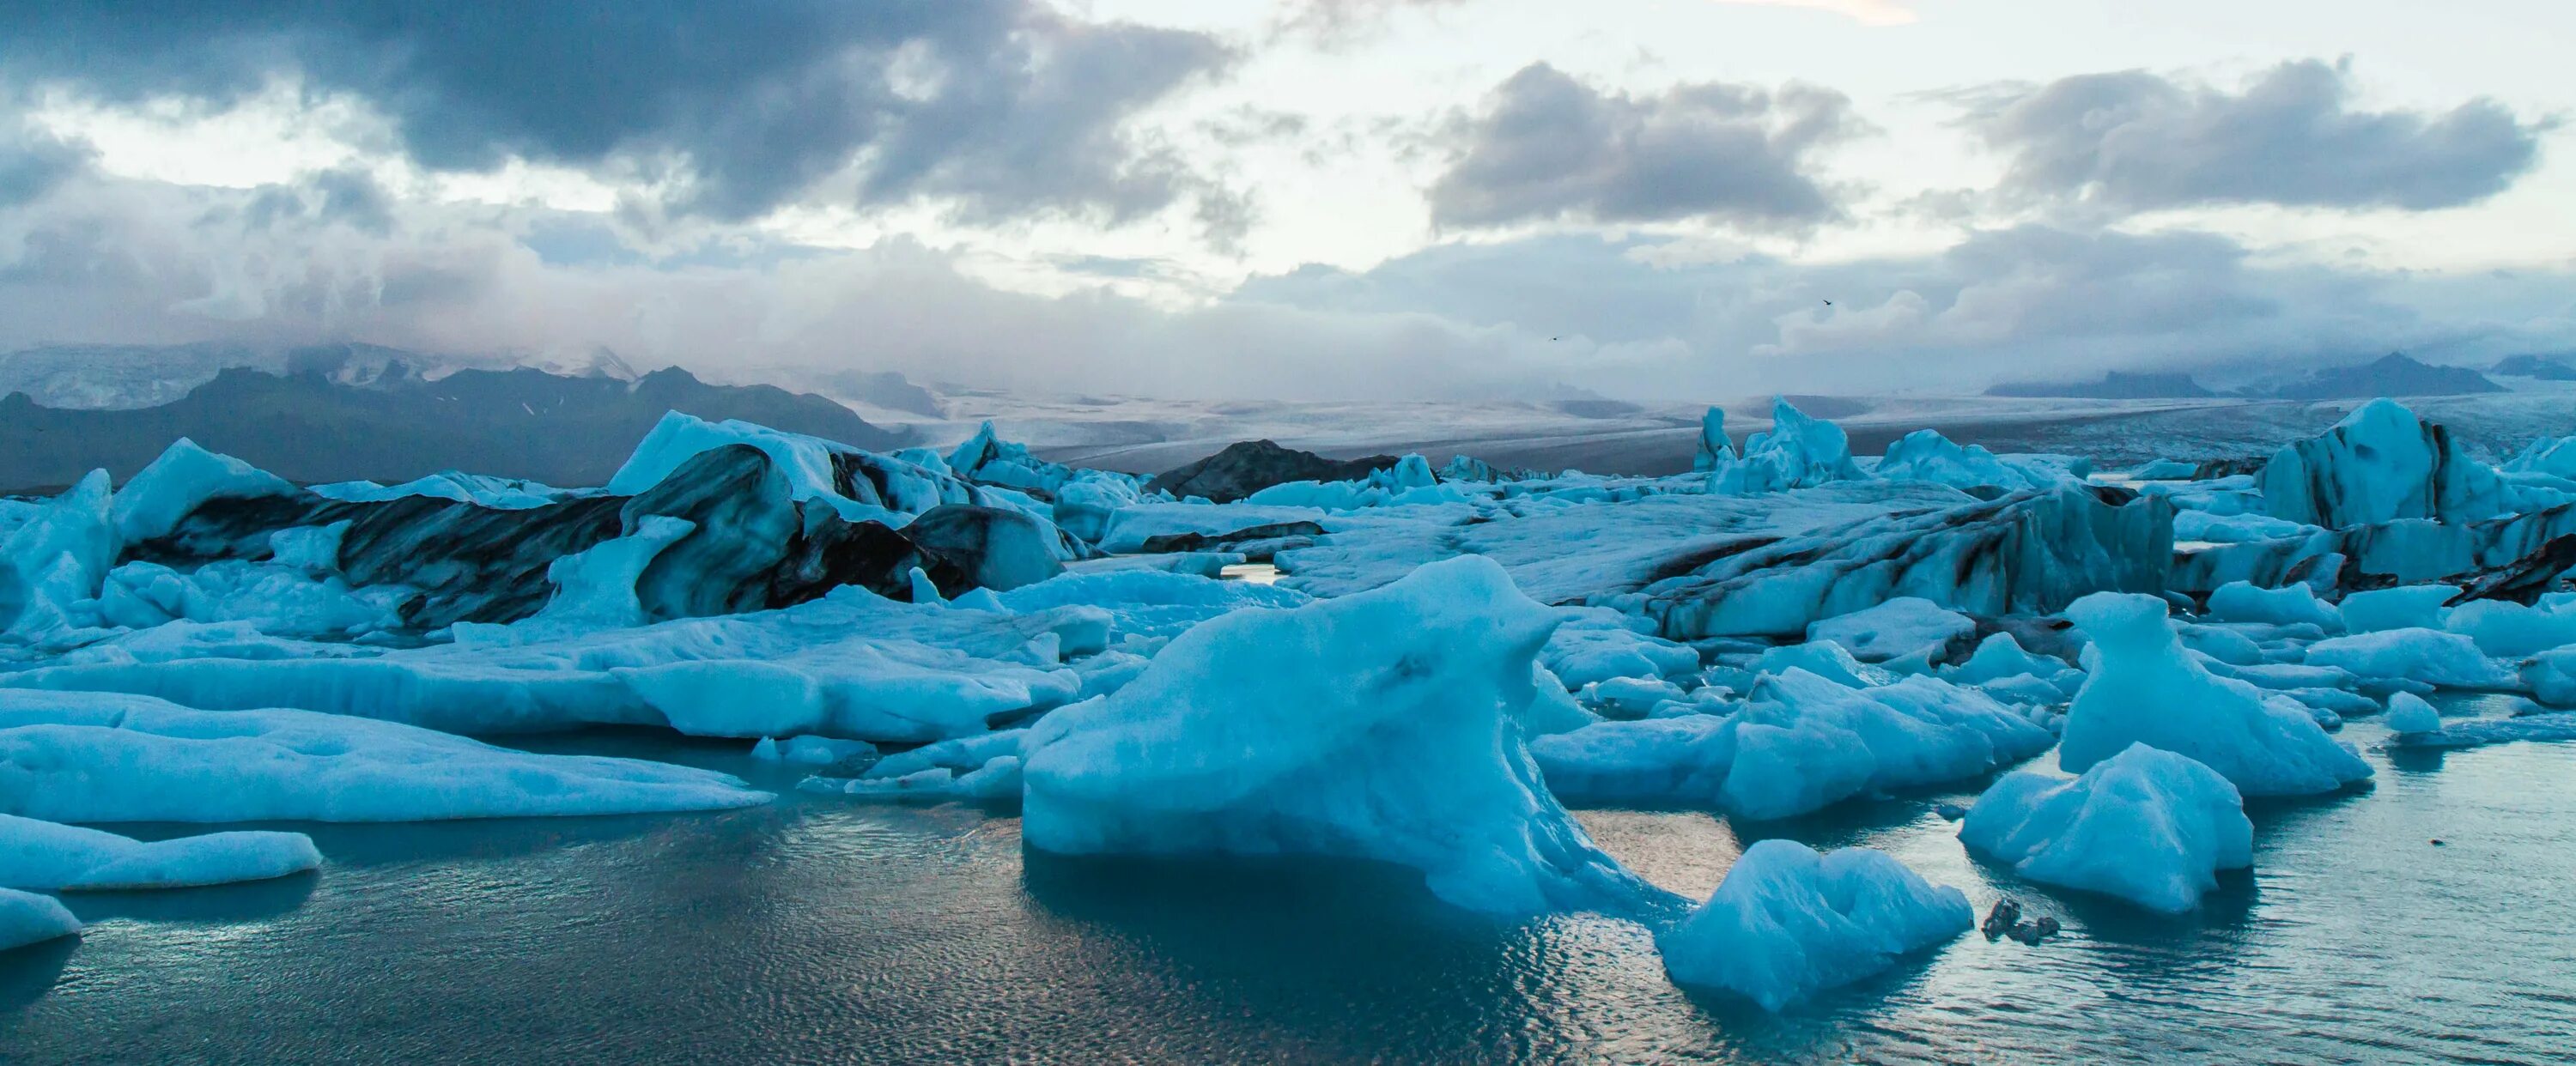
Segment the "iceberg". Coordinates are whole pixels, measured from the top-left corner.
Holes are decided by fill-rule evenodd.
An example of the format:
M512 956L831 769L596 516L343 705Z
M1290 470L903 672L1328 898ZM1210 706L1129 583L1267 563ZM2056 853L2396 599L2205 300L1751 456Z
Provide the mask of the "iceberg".
M319 868L322 858L309 837L299 833L253 831L212 833L147 843L107 832L0 813L0 887L51 892L183 888L270 879Z
M1775 398L1772 429L1749 437L1740 459L1716 462L1709 470L1711 491L1728 496L1775 492L1867 477L1850 456L1847 434L1833 422L1809 417L1783 398Z
M1920 597L1900 596L1876 605L1809 625L1806 636L1809 641L1830 641L1847 649L1862 662L1878 662L1915 657L1932 658L1952 642L1973 634L1977 627L1972 619Z
M2393 734L2422 736L2441 733L2445 727L2438 710L2422 698L2411 693L2399 692L2391 696L2384 724Z
M2309 645L2305 660L2308 665L2341 669L2363 679L2396 679L2443 687L2496 690L2518 687L2514 670L2484 654L2471 637L2427 628L2383 630L2332 638Z
M1926 428L1908 434L1889 445L1884 456L1870 473L1882 479L1936 482L1956 488L1995 494L2051 487L2062 482L2081 480L2080 473L2041 463L2000 456L1979 445L1958 445L1936 430Z
M11 889L0 889L0 952L76 935L83 929L81 922L58 901L50 897Z
M2442 629L2449 614L2448 604L2462 591L2456 585L2423 584L2355 592L2344 597L2338 607L2345 629L2354 634L2400 629Z
M2251 866L2253 830L2236 787L2210 768L2184 756L2137 743L2091 766L2073 780L2025 770L2008 775L1989 788L1970 809L1958 833L1967 847L2005 862L2033 881L2119 897L2152 910L2178 914L2196 907L2202 895L2216 887L2215 872Z
M2220 774L2246 796L2288 796L2330 792L2371 776L2371 769L2355 752L2336 742L2306 714L2266 703L2261 690L2245 682L2217 677L2185 651L2168 619L2168 606L2161 597L2099 592L2077 601L2065 613L2091 642L2092 670L2069 709L2058 759L2063 770L2077 774L2140 743L2194 759Z
M1959 889L1931 884L1887 854L1866 848L1848 848L1822 854L1794 841L1774 839L1756 843L1742 854L1709 899L1680 924L1655 938L1668 973L1677 984L1732 993L1774 1012L1826 989L1847 984L1886 970L1903 957L1955 938L1974 926L1974 911Z
M1521 595L1497 563L1467 557L1433 564L1381 589L1288 610L1247 610L1206 622L1172 640L1137 680L1104 698L1057 710L1040 720L1023 746L1024 838L1029 847L1060 854L1310 856L1383 862L1419 871L1435 896L1467 909L1504 913L1629 908L1657 894L1600 850L1546 790L1522 743L1518 720L1537 700L1535 658L1561 616Z
M2282 448L2264 467L2258 478L2267 510L2275 518L2333 528L2380 523L2401 519L2436 519L2461 523L2491 518L2510 510L2506 487L2494 469L2472 460L2442 426L2420 419L2396 401L2380 398L2361 406L2320 436Z
M1574 803L1673 805L1714 809L1750 819L1776 819L1808 813L1856 796L1875 795L1970 778L2041 752L2054 740L2047 730L1981 692L1920 675L1877 687L1853 688L1795 667L1778 676L1764 676L1734 713L1606 722L1533 739L1529 746L1551 790Z
M2343 622L2335 607L2317 600L2313 590L2304 585L2293 584L2278 588L2259 588L2249 582L2228 583L2212 592L2208 599L2208 615L2219 621L2276 625L2310 624L2330 632L2342 630Z
M1735 461L1738 456L1724 429L1724 410L1713 405L1706 410L1701 421L1699 435L1695 441L1694 472L1705 473L1716 470Z
M0 702L0 814L64 823L297 821L368 822L718 810L767 803L772 797L715 772L625 759L527 754L410 726L293 710L204 711L141 697L83 693L9 692Z

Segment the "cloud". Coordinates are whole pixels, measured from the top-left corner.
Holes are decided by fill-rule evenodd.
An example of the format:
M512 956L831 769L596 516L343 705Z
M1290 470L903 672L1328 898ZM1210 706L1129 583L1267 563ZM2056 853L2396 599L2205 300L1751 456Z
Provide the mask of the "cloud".
M1718 2L1743 5L1780 6L1819 10L1841 15L1868 26L1887 26L1911 24L1918 21L1918 15L1912 9L1908 0L1718 0Z
M2033 87L2012 87L1984 94L1966 124L2010 161L2003 193L2024 202L2074 201L2118 212L2244 203L2347 209L2388 208L2423 211L2473 204L2505 190L2537 163L2539 138L2554 122L2523 123L2499 102L2479 97L2442 112L2361 110L2354 105L2350 66L2310 60L2282 63L2233 92L2141 71L2080 75Z
M872 204L938 197L984 217L1060 211L1128 218L1201 191L1184 163L1131 135L1127 120L1188 82L1226 67L1234 53L1207 34L1065 18L1040 0L782 0L744 5L652 0L607 4L568 0L483 4L380 0L315 5L284 0L144 0L117 4L0 5L0 66L16 78L120 103L174 95L222 106L286 78L320 92L357 94L389 117L407 153L430 169L480 171L514 159L620 172L666 190L678 209L721 219L745 219L818 189Z
M1652 222L1696 218L1760 229L1798 229L1841 216L1835 196L1809 172L1812 152L1864 129L1844 96L1830 90L1794 85L1777 92L1720 83L1684 84L1650 97L1597 90L1542 62L1522 69L1495 89L1481 112L1458 119L1448 134L1455 160L1429 191L1435 222L1445 227L1475 227L1563 219L1615 222Z
M2205 370L2222 379L2403 349L2437 359L2488 360L2514 351L2576 348L2576 321L2561 287L2576 280L2576 269L2526 271L2518 275L2407 273L2264 261L2227 236L2187 231L2144 235L2028 225L1976 233L1940 254L1809 264L1749 253L1712 256L1647 239L1558 234L1503 242L1442 244L1359 273L1316 266L1247 283L1236 297L1323 311L1380 312L1407 309L1467 326L1565 338L1568 347L1624 354L1582 365L1565 378L1607 395L1635 400L1740 396L1766 391L1877 393L1912 389L1969 393L2001 380L2078 377L2109 369Z

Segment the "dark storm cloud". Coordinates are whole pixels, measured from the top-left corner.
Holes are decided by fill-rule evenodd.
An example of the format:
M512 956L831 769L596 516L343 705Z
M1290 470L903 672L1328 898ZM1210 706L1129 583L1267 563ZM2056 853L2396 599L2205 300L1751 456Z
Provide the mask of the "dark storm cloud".
M310 88L356 92L390 115L409 154L433 169L482 170L513 157L585 167L616 163L648 173L675 164L682 208L725 220L753 216L860 162L855 193L865 203L940 196L987 216L1067 209L1126 217L1163 206L1191 190L1189 172L1167 155L1133 144L1121 127L1136 110L1230 61L1229 49L1206 35L1130 25L1075 23L1033 0L783 0L735 5L678 0L544 0L473 5L404 0L320 4L295 0L125 0L0 5L0 68L27 82L61 84L113 101L170 93L228 102L284 73L302 77Z
M14 207L37 199L89 166L95 153L87 143L64 140L48 132L0 111L0 208Z
M1681 85L1654 97L1602 92L1544 63L1525 68L1497 87L1482 112L1460 120L1450 132L1458 157L1430 191L1435 221L1444 226L1483 226L1571 217L1610 222L1646 222L1702 217L1759 228L1795 228L1840 217L1836 198L1807 170L1810 151L1862 129L1845 96L1829 90L1794 86L1776 93L1723 83Z
M1990 94L1968 119L1968 126L2011 159L2004 190L2023 200L2075 199L2120 211L2256 203L2353 209L2380 207L2428 210L2472 204L2501 192L2537 163L2539 137L2552 123L2525 123L2494 100L2479 98L2442 112L2360 110L2353 105L2349 66L2310 60L2277 65L2236 93L2140 71L2085 75Z

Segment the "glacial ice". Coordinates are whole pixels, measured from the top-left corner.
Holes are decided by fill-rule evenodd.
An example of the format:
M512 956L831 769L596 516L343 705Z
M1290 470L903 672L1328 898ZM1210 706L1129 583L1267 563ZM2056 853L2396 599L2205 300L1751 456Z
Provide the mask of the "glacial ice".
M2313 590L2304 585L2291 585L2279 588L2258 588L2249 582L2228 583L2212 592L2208 599L2208 615L2218 621L2278 625L2310 624L2327 631L2343 629L2343 622L2335 607L2318 600Z
M2504 484L2495 471L2469 457L2443 427L2420 419L2396 401L2382 398L2359 407L2323 435L2282 448L2263 468L2258 481L2271 516L2312 525L2340 528L2416 517L2461 522L2490 518L2510 510Z
M2398 629L2442 629L2450 612L2447 605L2461 590L2455 585L2423 584L2355 592L2345 596L2337 606L2345 628L2350 633L2359 634Z
M0 813L0 887L48 892L180 888L270 879L319 868L322 858L309 837L299 833L255 831L223 832L146 842L106 832Z
M1851 688L1800 669L1762 678L1733 714L1604 722L1529 742L1550 789L1572 803L1643 804L1710 808L1753 819L1776 819L1808 813L1856 796L1877 795L1969 778L2036 754L2053 740L2046 729L1982 693L1923 676L1869 688Z
M1544 787L1521 742L1516 718L1537 699L1533 661L1560 617L1516 591L1500 565L1466 557L1434 564L1382 589L1284 611L1243 611L1210 621L1175 638L1136 681L1104 699L1063 708L1041 719L1024 746L1024 838L1031 847L1063 854L1307 855L1379 861L1420 871L1433 894L1468 909L1508 913L1635 906L1654 892L1598 849Z
M1705 412L1701 422L1699 435L1695 441L1694 472L1706 473L1733 462L1738 456L1724 429L1724 410L1712 405Z
M114 494L113 521L122 543L132 544L168 535L182 518L208 501L221 498L251 498L294 494L298 490L283 480L236 458L209 452L183 436Z
M81 922L58 901L49 896L0 887L0 952L79 934L83 927Z
M1771 839L1746 849L1708 900L1680 924L1656 937L1668 974L1680 985L1726 991L1774 1012L1823 990L1847 984L1888 969L1904 956L1950 940L1974 926L1974 914L1964 894L1955 888L1932 885L1889 855L1866 848L1846 848L1822 854L1791 840Z
M2408 735L2422 735L2443 732L2444 725L2438 710L2422 698L2411 693L2401 692L2391 695L2384 724L2393 734Z
M2514 670L2484 654L2470 637L2433 629L2412 628L2383 630L2326 639L2308 646L2306 664L2340 669L2366 679L2401 679L2443 687L2492 690L2517 687Z
M2215 770L2246 796L2280 796L2325 793L2371 776L2371 768L2350 749L2333 741L2309 716L2266 704L2260 690L2247 683L2217 677L2186 653L2168 619L2168 605L2156 596L2099 592L2079 600L2065 612L2090 641L2095 664L2068 711L2059 756L2061 768L2078 774L2138 743L2187 756Z
M720 773L625 759L526 754L412 726L291 710L206 711L139 697L84 693L9 692L0 702L0 813L62 823L305 821L360 822L710 810L756 805L772 798Z
M2152 910L2178 914L2196 907L2202 895L2216 887L2215 872L2252 865L2252 829L2236 787L2209 767L2184 756L2139 743L2094 764L2072 779L2030 771L2008 774L1983 793L1962 821L1959 834L1966 847L2012 865L2019 874L2034 881L2117 896Z
M1964 490L2021 491L2051 487L2070 480L2081 480L2081 472L1996 454L1980 445L1958 445L1936 430L1922 428L1892 442L1870 474L1883 479L1935 482Z
M1739 459L1715 464L1710 470L1711 491L1727 496L1775 492L1867 477L1850 456L1847 434L1832 422L1807 416L1784 398L1776 398L1771 430L1750 436Z
M1833 641L1866 663L1929 655L1946 646L1949 642L1975 632L1976 624L1972 619L1920 597L1900 596L1866 608L1809 625L1806 636L1809 641Z

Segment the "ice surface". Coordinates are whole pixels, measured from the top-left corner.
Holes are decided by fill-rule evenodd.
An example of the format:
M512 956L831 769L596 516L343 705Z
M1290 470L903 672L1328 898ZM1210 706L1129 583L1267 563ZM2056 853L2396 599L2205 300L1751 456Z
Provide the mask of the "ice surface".
M2215 871L2251 866L2252 830L2237 789L2214 770L2185 756L2135 743L2072 779L2036 772L2013 772L1989 788L1972 807L1960 827L1960 838L1970 848L2012 865L2019 874L2034 881L2117 896L2156 911L2177 913L2195 908L2204 893L2216 888Z
M291 710L204 711L142 697L84 693L9 692L0 702L0 813L67 823L166 821L198 823L285 820L364 822L708 810L758 805L772 798L725 774L627 759L537 755L503 749L451 735L391 723Z
M1668 974L1681 985L1726 991L1775 1012L1822 990L1854 982L1893 966L1901 957L1950 940L1974 926L1974 914L1964 894L1955 888L1932 885L1889 855L1866 848L1848 848L1822 854L1791 840L1771 839L1747 848L1706 903L1656 939Z
M1033 847L1065 854L1307 855L1372 860L1419 870L1436 896L1470 909L1511 913L1633 906L1654 892L1601 852L1541 785L1515 720L1537 700L1534 659L1560 618L1516 591L1500 565L1465 557L1434 564L1379 590L1283 611L1245 611L1207 622L1174 639L1136 681L1106 698L1058 710L1038 722L1024 748L1024 838Z
M52 897L10 889L0 889L0 952L79 934L83 927L79 920Z
M107 832L0 813L0 887L43 891L161 889L203 886L269 879L319 868L323 860L310 838L300 833L249 831L216 833L145 842Z
M2216 677L2184 649L2167 618L2168 606L2160 597L2101 592L2078 601L2065 612L2090 641L2095 665L2069 710L2059 756L2061 768L2078 774L2138 743L2190 757L2218 772L2247 797L2328 793L2372 774L2356 753L2332 740L2309 716L2266 704L2261 690L2244 682Z
M1920 597L1905 596L1809 625L1806 635L1809 641L1831 641L1849 650L1857 658L1868 663L1919 656L1939 651L1951 641L1976 631L1974 620Z
M544 506L583 494L589 490L561 489L526 480L447 471L391 486L363 480L310 486L309 491L324 498L348 502L380 502L417 496L466 502L500 510L521 510Z

